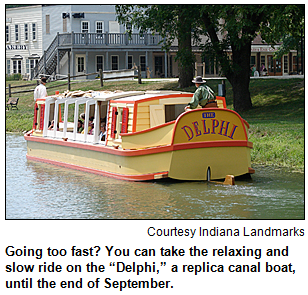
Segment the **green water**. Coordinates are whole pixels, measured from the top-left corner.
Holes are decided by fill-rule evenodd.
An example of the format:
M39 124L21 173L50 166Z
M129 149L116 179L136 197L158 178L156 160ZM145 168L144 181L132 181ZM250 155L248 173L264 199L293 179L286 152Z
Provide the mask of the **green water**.
M290 172L285 169L276 169L272 167L254 167L256 171L251 180L245 181L236 180L236 186L228 186L198 182L161 181L157 182L130 182L118 180L38 162L26 160L26 143L23 136L6 134L6 219L13 219L304 219L304 174Z

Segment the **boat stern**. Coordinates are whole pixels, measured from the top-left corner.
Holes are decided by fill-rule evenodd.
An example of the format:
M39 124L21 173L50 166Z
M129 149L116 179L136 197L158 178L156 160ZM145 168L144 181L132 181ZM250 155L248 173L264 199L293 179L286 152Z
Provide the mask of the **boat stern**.
M229 175L239 176L250 172L249 168L251 165L250 151L252 147L252 143L248 141L246 129L249 127L246 121L241 118L236 112L226 109L210 108L212 109L201 109L185 112L176 120L174 131L172 144L173 150L169 173L169 177L177 179L188 180L201 180L222 179Z

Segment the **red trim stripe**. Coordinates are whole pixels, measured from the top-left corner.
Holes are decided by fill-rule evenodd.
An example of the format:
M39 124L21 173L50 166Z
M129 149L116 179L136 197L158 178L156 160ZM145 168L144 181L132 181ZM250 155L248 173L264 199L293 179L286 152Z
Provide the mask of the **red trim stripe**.
M110 177L123 180L135 181L139 181L152 180L159 178L163 178L168 177L168 171L147 174L137 175L127 175L119 174L111 172L103 171L97 169L89 168L73 164L70 164L58 161L46 159L41 158L28 155L26 155L28 160L30 160L42 162L59 166L67 168L95 174L103 176Z
M173 145L173 149L174 151L178 150L189 149L203 148L218 147L247 147L251 148L253 147L253 143L248 141L242 140L244 141L239 140L235 141L228 140L226 141L218 141L200 142L182 143Z

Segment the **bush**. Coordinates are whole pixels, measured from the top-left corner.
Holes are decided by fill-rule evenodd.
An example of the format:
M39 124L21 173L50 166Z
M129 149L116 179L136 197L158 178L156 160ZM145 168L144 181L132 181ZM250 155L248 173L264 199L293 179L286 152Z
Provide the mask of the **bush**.
M22 75L19 73L15 73L17 74L6 75L6 80L9 81L18 80L22 80Z

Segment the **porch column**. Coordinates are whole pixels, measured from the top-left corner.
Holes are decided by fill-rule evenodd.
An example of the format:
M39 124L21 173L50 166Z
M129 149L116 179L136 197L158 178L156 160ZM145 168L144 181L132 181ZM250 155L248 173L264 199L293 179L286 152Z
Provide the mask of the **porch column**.
M128 69L128 51L126 51L125 54L125 69Z
M76 62L75 64L75 54L76 53L72 52L72 73L73 71L72 75L75 76L76 75L75 72L76 74L75 66Z
M89 74L88 67L88 51L86 51L86 70L85 68L87 74L88 72ZM88 79L88 76L86 76L86 79Z
M107 50L106 53L106 70L109 70L109 54Z

